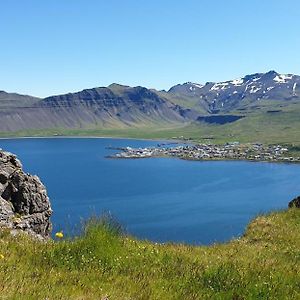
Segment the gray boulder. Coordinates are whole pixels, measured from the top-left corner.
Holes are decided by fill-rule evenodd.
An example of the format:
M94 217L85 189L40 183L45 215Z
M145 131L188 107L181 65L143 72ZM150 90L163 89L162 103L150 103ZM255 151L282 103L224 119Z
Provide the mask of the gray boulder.
M288 207L291 208L293 207L300 208L300 196L298 197L296 197L296 198L289 202Z
M0 150L0 227L10 229L15 233L20 231L24 231L39 238L48 238L50 235L52 227L50 220L50 218L52 211L50 203L45 187L37 176L27 174L22 170L22 166L19 160L11 153Z

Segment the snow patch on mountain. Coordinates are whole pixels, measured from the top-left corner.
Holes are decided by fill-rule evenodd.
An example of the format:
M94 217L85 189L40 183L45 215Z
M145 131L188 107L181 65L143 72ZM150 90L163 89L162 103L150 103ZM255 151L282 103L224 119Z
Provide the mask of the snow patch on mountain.
M285 83L289 80L291 80L293 76L291 75L278 74L273 80L276 82L281 83Z
M257 101L268 99L276 100L280 101L294 99L298 97L298 93L300 81L300 76L289 74L281 74L275 71L270 71L266 73L257 73L244 76L236 79L219 82L207 82L204 86L199 84L191 83L179 91L180 92L193 96L193 100L197 97L199 97L199 102L205 109L207 108L211 111L225 111L239 106L243 102L255 103Z
M293 86L293 95L295 96L296 95L296 91L297 83L295 82Z
M213 90L221 90L219 89L224 90L228 88L229 88L229 83L227 82L222 82L220 83L213 84L215 85L210 89Z
M258 92L260 89L261 91L261 88L256 86L251 86L251 88L249 92L251 94Z
M252 80L254 82L255 82L261 79L261 77L257 77Z
M194 87L201 88L205 85L195 83L191 83Z
M244 82L245 81L241 78L237 78L239 79L236 79L230 82L234 85L237 86L241 86Z
M189 88L191 91L196 89L197 88L202 89L200 88L204 88L202 87L205 85L196 83L190 82L188 82L183 85L187 85L191 86Z

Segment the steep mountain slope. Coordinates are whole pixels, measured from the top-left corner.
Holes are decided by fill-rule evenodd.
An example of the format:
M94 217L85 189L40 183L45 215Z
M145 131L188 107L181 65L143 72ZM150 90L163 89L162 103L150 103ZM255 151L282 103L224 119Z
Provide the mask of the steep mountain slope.
M174 86L167 92L175 99L182 96L182 99L190 99L194 104L194 108L198 107L199 110L207 109L207 113L226 113L240 108L244 108L251 104L256 103L258 106L261 101L272 100L281 101L300 100L300 76L289 74L287 75L279 74L273 70L267 73L258 73L250 75L234 80L216 83L209 82L204 85L189 83Z
M150 124L154 124L158 125L190 122L198 117L197 113L174 104L161 97L152 91L142 87L129 87L114 84L109 87L87 89L80 92L48 97L40 101L37 101L28 106L20 105L16 107L12 107L4 112L0 112L0 131L15 131L25 129L68 128L83 128L102 127L106 128L115 127L138 126Z
M26 95L22 95L14 93L8 93L4 91L0 91L0 110L13 107L22 107L31 106L36 103L40 100L39 98Z
M191 83L185 83L187 84L179 85L172 88L172 92L160 91L155 91L159 96L163 98L172 103L197 111L201 114L205 114L205 115L210 113L209 104L205 101L204 101L199 97L202 95L197 95L197 93L191 93L190 90L186 90L186 88L191 87L192 89ZM175 87L177 88L178 86L178 91L175 91ZM200 86L195 84L197 88L198 86Z
M21 130L42 129L82 129L137 128L182 126L196 122L223 125L227 123L248 123L248 119L260 114L266 117L284 118L288 127L289 114L300 106L300 76L294 75L283 75L273 71L265 73L256 73L239 79L216 83L209 82L204 85L190 82L174 86L168 91L157 91L138 86L132 87L116 84L105 87L86 89L79 92L48 97L43 99L4 92L0 92L0 132L12 132Z

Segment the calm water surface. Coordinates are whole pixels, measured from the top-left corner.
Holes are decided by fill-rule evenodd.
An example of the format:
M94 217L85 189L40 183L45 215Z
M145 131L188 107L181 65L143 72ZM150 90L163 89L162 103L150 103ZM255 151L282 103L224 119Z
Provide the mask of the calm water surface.
M30 139L0 140L0 147L6 150L17 154L21 160L26 171L39 176L47 188L54 212L52 219L55 231L61 229L69 231L83 219L95 214L100 215L104 212L109 212L117 218L129 233L139 237L161 242L171 241L198 244L207 244L225 241L242 234L248 222L257 214L287 207L288 201L299 194L300 178L300 165L286 164L237 162L197 162L163 158L131 160L117 160L104 158L113 152L104 148L108 146L127 146L136 147L155 146L159 142L151 141L116 139L64 138Z

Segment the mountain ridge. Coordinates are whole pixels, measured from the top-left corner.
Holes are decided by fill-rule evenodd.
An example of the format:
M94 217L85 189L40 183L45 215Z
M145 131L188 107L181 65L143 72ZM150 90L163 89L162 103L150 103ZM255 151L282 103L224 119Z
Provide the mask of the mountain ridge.
M51 96L42 99L35 97L0 91L0 132L11 132L25 129L70 128L78 129L87 128L121 128L147 126L167 126L177 124L189 124L195 122L205 122L209 123L212 121L223 125L226 120L237 121L242 118L233 117L236 115L244 117L246 112L252 112L272 102L277 105L270 105L270 112L278 111L278 102L284 107L293 102L300 102L300 76L291 74L280 74L275 71L270 71L265 73L254 73L237 79L220 82L208 82L204 84L189 82L173 86L167 91L161 91L140 86L132 87L115 83L108 86L85 89L77 92Z
M245 104L240 102L245 99L251 103L257 101L269 99L272 100L290 100L294 98L298 98L300 85L300 76L291 74L280 74L275 71L270 71L266 73L254 73L237 79L220 82L208 82L204 85L199 84L187 83L175 86L169 89L168 93L174 94L178 94L198 100L198 104L200 107L204 106L208 108L208 113L212 113L227 112L238 107Z
M129 87L118 85L114 85L109 87L104 87L85 89L79 92L47 97L34 102L30 105L25 107L21 105L12 107L8 107L0 104L0 131L15 131L25 129L63 128L118 127L145 126L150 124L163 125L190 122L198 117L197 113L168 101L152 91L143 87Z

